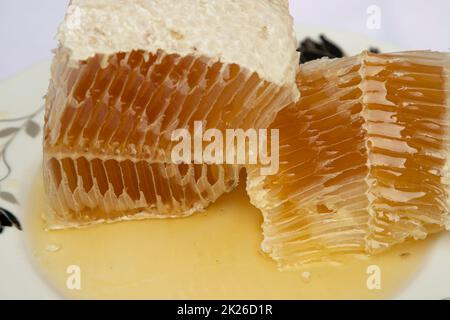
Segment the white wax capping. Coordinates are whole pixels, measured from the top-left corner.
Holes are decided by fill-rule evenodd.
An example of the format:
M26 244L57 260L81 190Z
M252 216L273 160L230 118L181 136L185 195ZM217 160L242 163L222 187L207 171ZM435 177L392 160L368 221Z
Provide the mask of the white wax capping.
M75 60L85 60L97 54L111 54L139 49L154 52L160 49L170 53L176 53L181 55L196 54L218 59L225 63L234 63L258 73L262 78L281 85L294 85L298 64L297 43L293 27L293 20L289 13L288 0L113 0L72 0L65 19L58 32L58 39L63 46L71 50L72 54L71 58Z

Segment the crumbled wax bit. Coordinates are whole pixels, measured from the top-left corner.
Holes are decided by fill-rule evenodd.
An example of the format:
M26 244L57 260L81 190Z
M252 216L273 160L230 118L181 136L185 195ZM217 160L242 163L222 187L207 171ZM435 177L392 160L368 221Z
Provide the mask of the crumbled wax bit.
M61 250L61 246L56 244L50 244L46 246L46 251L53 253L55 253Z
M302 273L302 278L304 282L309 283L311 280L311 273L306 271Z

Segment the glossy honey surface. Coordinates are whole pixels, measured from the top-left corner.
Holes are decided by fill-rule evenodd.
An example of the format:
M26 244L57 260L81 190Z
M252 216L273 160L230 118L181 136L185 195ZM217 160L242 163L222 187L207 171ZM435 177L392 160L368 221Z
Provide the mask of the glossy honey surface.
M224 165L210 166L190 163L184 166L176 166L171 158L172 149L178 142L172 141L172 133L177 129L185 129L193 135L195 121L203 123L205 130L212 128L224 131L228 129L266 128L279 110L291 102L293 98L292 89L277 86L260 78L257 74L242 68L235 64L227 64L204 57L167 54L162 51L155 53L136 51L108 56L97 55L85 61L72 61L68 52L61 47L56 53L52 68L52 77L46 103L46 117L44 151L44 176L49 207L47 221L50 228L73 227L120 220L156 217L169 217L186 216L203 209L223 194L233 189L237 183L238 167Z
M369 252L374 253L385 250L408 239L424 239L431 233L442 231L448 219L448 164L450 57L444 53L417 52L379 55L364 53L356 57L331 60L324 59L303 65L298 76L298 84L302 97L297 104L279 113L271 128L280 129L280 171L274 176L260 177L257 167L249 169L248 189L252 203L263 211L265 222L263 248L284 268L295 268L312 262L339 259L340 255Z
M261 228L262 218L260 212L250 205L243 186L224 196L204 212L188 218L176 219L132 221L81 229L71 229L56 231L45 231L41 216L45 211L43 184L39 176L30 201L29 219L26 225L29 234L29 247L33 261L44 278L64 297L102 299L106 298L141 299L377 299L392 298L420 272L433 241L403 244L388 252L372 258L344 256L338 263L310 266L294 271L279 271L275 262L258 248L262 240ZM380 274L372 276L373 266L379 267ZM80 290L73 289L79 276ZM381 289L375 289L378 280Z

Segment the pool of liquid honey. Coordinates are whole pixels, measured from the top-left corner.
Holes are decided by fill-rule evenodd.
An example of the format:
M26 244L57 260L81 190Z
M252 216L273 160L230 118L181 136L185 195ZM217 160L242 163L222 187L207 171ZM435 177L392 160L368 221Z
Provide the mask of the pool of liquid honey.
M79 299L378 299L393 298L420 271L432 240L401 245L382 255L364 259L347 257L338 264L325 264L306 267L297 271L279 271L275 262L260 251L262 218L260 212L250 205L242 180L240 188L222 198L204 212L182 219L136 221L59 231L46 231L41 216L45 207L42 180L39 175L30 199L28 220L26 226L29 231L29 246L36 266L61 297ZM74 274L80 287L68 285ZM379 282L381 289L371 285L374 275ZM368 274L372 266L376 266L379 272ZM75 275L71 265L78 268Z

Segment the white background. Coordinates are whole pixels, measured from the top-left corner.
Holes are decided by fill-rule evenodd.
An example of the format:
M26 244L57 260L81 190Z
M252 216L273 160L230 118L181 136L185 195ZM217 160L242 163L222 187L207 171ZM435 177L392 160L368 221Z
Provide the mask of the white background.
M450 1L446 0L290 0L292 13L296 21L301 23L357 33L362 34L405 49L419 49L450 50ZM68 0L0 0L0 81L51 55L51 50L57 45L54 39L55 32L58 25L63 19ZM366 10L374 4L380 8L381 28L375 30L367 28L367 21L369 17ZM245 1L259 1L257 0L241 0Z

